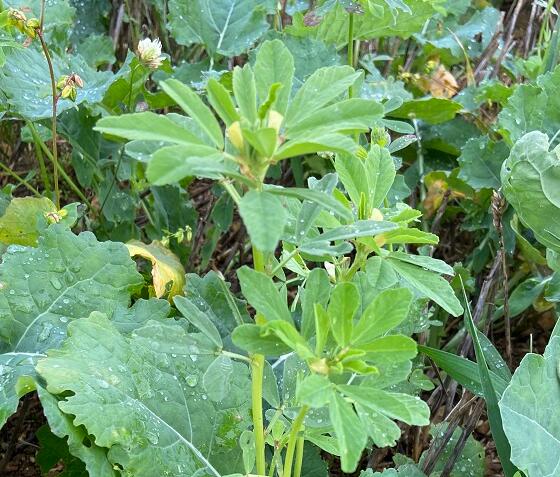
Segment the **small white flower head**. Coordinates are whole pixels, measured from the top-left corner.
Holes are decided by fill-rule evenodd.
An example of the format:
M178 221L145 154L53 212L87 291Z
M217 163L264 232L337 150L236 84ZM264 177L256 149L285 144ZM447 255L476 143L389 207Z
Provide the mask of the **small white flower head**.
M162 63L165 57L161 56L162 45L159 39L157 38L153 40L147 38L142 40L138 44L137 55L141 63L151 69L157 69Z

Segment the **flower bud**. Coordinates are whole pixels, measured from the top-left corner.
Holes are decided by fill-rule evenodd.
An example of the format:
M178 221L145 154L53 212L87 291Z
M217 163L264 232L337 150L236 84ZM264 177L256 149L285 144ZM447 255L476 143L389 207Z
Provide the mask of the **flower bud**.
M226 132L228 137L230 141L237 150L241 152L244 148L244 141L239 121L236 121L227 128Z
M75 101L77 96L77 92L76 87L72 84L68 84L62 89L61 96L64 99L70 99L71 101Z
M8 12L8 24L14 27L20 31L20 32L24 33L25 24L27 20L25 14L21 11L16 9L10 8Z
M66 75L64 75L59 78L59 79L56 86L58 90L62 90L67 84L68 80L69 77Z
M269 112L268 119L268 127L274 128L278 134L284 118L283 115L276 111L272 110Z
M82 88L84 87L84 83L80 76L74 73L70 76L72 76L73 81L77 87Z

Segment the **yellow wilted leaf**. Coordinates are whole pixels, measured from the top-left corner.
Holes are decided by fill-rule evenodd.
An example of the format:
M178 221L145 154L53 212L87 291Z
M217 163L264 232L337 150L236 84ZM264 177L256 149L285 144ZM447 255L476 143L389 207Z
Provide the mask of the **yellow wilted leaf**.
M448 99L456 95L459 89L459 86L454 76L441 64L433 73L429 81L429 90L432 96L439 98L446 98Z
M131 256L140 256L152 262L152 270L153 284L156 295L159 299L167 293L167 298L170 302L173 296L181 294L185 283L185 275L183 267L177 256L164 246L158 241L154 241L150 244L145 244L136 240L131 240L126 245Z
M36 246L39 233L37 226L38 218L46 214L56 212L56 208L54 204L50 199L46 198L25 197L12 199L4 214L0 219L0 242L7 245L14 244L26 246Z

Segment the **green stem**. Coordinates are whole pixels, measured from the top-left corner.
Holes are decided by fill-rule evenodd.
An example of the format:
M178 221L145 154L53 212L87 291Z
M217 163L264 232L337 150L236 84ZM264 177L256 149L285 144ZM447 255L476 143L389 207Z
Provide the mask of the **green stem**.
M36 152L37 159L39 166L41 176L44 186L46 195L50 197L52 194L49 176L46 168L40 142L36 136L34 129L33 130L29 121L26 122L32 134Z
M56 167L62 178L80 199L84 203L90 207L91 205L90 201L87 199L80 189L67 174L59 163L54 161L53 155L46 145L40 138L37 131L32 123L29 123L32 134L37 139L40 146L46 156Z
M347 61L349 66L354 67L354 16L351 12L349 15L348 38L348 49L347 47L348 52ZM349 98L352 98L354 96L353 85L349 89Z
M133 105L132 106L133 99L132 97L134 80L134 76L139 65L136 65L134 69L132 70L131 75L129 92L128 99L128 111L133 113L132 109Z
M57 145L57 108L58 98L56 86L56 81L51 57L47 46L43 36L43 32L41 28L37 33L39 39L48 64L49 72L51 83L52 105L52 155L54 167L53 171L53 176L55 196L55 203L57 210L60 209L60 201L59 180L58 175L59 171ZM44 0L43 0L42 7L44 10Z
M241 197L238 192L234 185L228 180L227 179L225 180L219 181L222 186L229 194L232 198L236 205L239 205L241 198Z
M255 441L256 463L256 470L258 475L265 475L266 471L265 442L264 430L263 409L262 401L263 399L263 377L265 357L259 353L252 356L251 372L252 370L252 412ZM254 269L260 272L265 272L265 261L263 253L253 246L253 259ZM255 318L257 323L265 318L257 314Z
M31 191L36 197L41 197L41 195L37 189L36 189L24 179L21 177L7 166L0 162L0 168L2 168L5 172L16 180L21 184Z
M258 475L265 475L266 470L265 447L263 409L262 401L263 399L262 391L263 387L264 355L257 354L252 357L251 369L252 373L252 413L255 441L256 463L256 470Z
M305 440L303 437L299 437L297 441L296 454L295 466L294 471L294 477L300 477L302 468L304 449L304 444Z
M246 356L239 354L227 351L222 349L218 354L229 357L233 359L234 359L246 362L251 363L251 359Z
M295 249L282 259L272 270L270 274L270 275L274 276L276 272L287 264L293 257L299 253L299 249L295 247Z
M308 406L302 406L299 413L294 421L293 421L290 433L284 464L284 477L291 477L292 466L296 445L299 438L298 435L303 424L304 419L306 414L308 410Z

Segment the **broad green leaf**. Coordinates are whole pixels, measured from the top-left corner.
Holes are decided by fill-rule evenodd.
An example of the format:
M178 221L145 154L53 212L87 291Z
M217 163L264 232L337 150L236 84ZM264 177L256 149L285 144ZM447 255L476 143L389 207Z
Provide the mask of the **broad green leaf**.
M361 74L348 66L336 66L332 67L321 68L315 71L298 91L289 105L286 115L286 127L289 128L297 122L301 121L308 116L338 98L358 79Z
M98 242L89 231L76 236L61 225L53 225L47 229L36 248L12 248L4 255L0 270L0 318L1 338L6 349L15 352L40 353L52 347L57 347L64 338L68 322L100 309L109 314L119 305L128 306L131 292L142 284L142 279L123 244L112 242Z
M209 102L220 117L228 127L234 122L239 120L239 116L232 99L228 91L220 82L213 78L210 78L207 84L207 93Z
M51 432L62 439L67 439L67 447L71 455L78 457L85 464L88 474L101 477L112 477L117 475L109 461L105 450L94 443L89 443L89 437L83 427L76 426L72 421L71 416L63 413L58 406L59 402L57 398L49 393L42 387L38 385L37 390L43 411L46 416ZM65 468L66 473L69 470Z
M49 118L52 116L52 95L49 70L47 62L40 49L30 48L13 50L6 58L6 62L0 71L0 91L4 93L6 99L2 108L6 107L27 119L34 120ZM57 106L58 114L73 108L82 103L87 103L91 105L101 102L107 89L115 80L117 76L108 71L98 72L88 66L82 57L75 55L67 55L63 58L53 55L53 62L54 74L56 78L73 72L79 75L84 83L84 88L78 88L75 102L65 99L59 99ZM51 11L56 9L47 8Z
M361 298L357 286L349 282L343 282L334 287L332 291L330 301L327 309L328 315L331 321L331 329L334 337L339 345L343 347L347 346L350 342L352 337L353 323L354 316L360 305Z
M303 404L315 408L323 407L328 404L332 396L331 391L333 386L330 382L327 377L316 374L311 374L298 384L297 391L297 399Z
M511 383L505 391L499 403L505 433L511 445L511 460L526 476L554 476L560 467L560 424L555 416L560 405L560 384L558 366L560 359L560 338L556 336L551 339L543 356L530 353L525 356L513 376Z
M244 139L262 156L267 158L273 156L277 146L277 131L273 128L260 128L255 131L252 131L248 129L242 129Z
M391 244L402 244L406 243L421 244L437 244L439 240L438 236L421 230L413 228L404 227L384 233L376 237L376 243L381 246Z
M209 317L202 311L190 300L182 296L176 296L173 301L177 308L186 319L209 339L218 347L222 348L223 344L219 331Z
M146 173L148 179L152 184L159 185L164 185L177 183L184 178L190 176L213 179L219 180L225 176L233 176L237 177L239 174L237 166L231 161L229 161L214 149L204 146L194 145L188 146L180 145L163 147L154 153L148 165Z
M212 111L206 106L198 95L190 88L181 82L175 79L170 79L160 83L162 90L174 100L190 117L194 119L210 138L216 147L222 149L224 146L223 132Z
M278 149L274 157L276 160L280 160L293 157L321 152L348 153L353 154L358 150L358 146L353 140L348 137L338 133L332 133L324 132L317 135L314 133L308 132L286 142Z
M352 238L375 236L394 229L398 228L398 225L392 222L371 220L358 220L351 225L347 225L328 230L328 231L314 238L305 244L305 246L318 242L353 239Z
M458 160L461 167L458 177L463 180L470 186L477 190L485 188L499 189L501 185L500 174L502 164L507 158L509 151L504 142L493 142L486 136L470 139L463 148L461 154Z
M257 100L256 96L257 92L254 73L250 65L246 64L243 68L236 66L233 72L233 91L239 109L240 115L248 120L250 124L254 124L257 120Z
M260 102L265 100L271 86L275 83L279 83L283 86L278 93L275 104L273 109L284 115L286 110L291 92L294 73L294 58L282 41L278 40L266 41L259 47L254 68L257 92Z
M169 0L169 21L168 28L176 41L182 45L190 45L194 43L203 44L211 55L219 54L227 57L239 55L251 47L270 27L266 19L267 13L274 13L274 8L268 0L194 0L187 2L180 0Z
M280 293L271 278L265 274L245 266L238 269L237 273L242 291L244 296L247 300L255 309L258 313L262 314L267 321L282 320L293 323L292 317L285 300Z
M452 100L441 98L436 98L432 97L430 98L415 99L407 101L400 107L396 110L392 112L388 115L395 118L408 119L419 119L425 121L430 124L439 124L453 119L462 108L462 105Z
M537 240L550 249L560 251L560 160L556 151L549 152L549 138L543 133L536 131L527 134L516 142L508 159L504 162L501 173L502 186L504 194L508 201L514 208L519 218L524 225L532 229Z
M408 284L422 295L431 299L454 316L459 316L463 313L463 309L453 290L448 282L438 274L429 270L424 270L423 266L418 266L395 258L386 258L389 264Z
M373 442L376 446L380 447L395 446L401 435L401 429L394 421L382 414L374 410L370 407L367 408L355 402L355 407L359 418Z
M341 459L341 467L344 472L354 472L367 441L367 435L365 430L354 410L352 405L347 401L337 392L332 391L329 406L329 415L335 432Z
M168 301L161 299L152 298L148 299L139 299L135 301L132 307L121 305L118 306L110 317L111 323L122 333L129 333L145 324L148 320L156 320L160 321L168 318L171 308Z
M405 464L398 467L398 469L386 469L381 472L375 472L371 469L368 469L360 473L360 477L427 477L416 465L410 464Z
M227 356L220 355L209 365L203 376L203 386L210 399L215 402L220 402L228 395L231 390L231 382L234 365L234 362Z
M284 230L287 219L287 213L280 199L271 193L264 191L251 190L243 196L239 204L239 211L254 246L258 249L264 252L273 252L276 248Z
M181 294L185 283L185 278L184 269L178 257L172 251L165 247L158 241L154 241L150 244L145 244L136 240L131 240L126 245L131 256L140 256L148 260L152 263L152 269L153 285L156 297L160 298L165 296L170 300L175 296Z
M424 426L430 424L430 410L427 404L416 396L411 396L407 394L389 392L372 387L362 386L340 385L337 388L348 397L358 403L363 407L370 408L390 418L399 420L411 425Z
M273 333L296 353L300 358L305 360L313 358L314 355L304 338L299 333L293 324L284 320L276 320L272 321L269 321L262 326L265 334Z
M560 65L555 70L539 77L536 84L519 85L500 114L499 119L499 124L505 131L513 144L526 134L532 131L540 131L550 137L554 136L560 128Z
M387 256L391 258L397 259L400 261L416 265L426 270L428 270L442 274L453 276L455 275L455 271L450 265L439 259L435 259L429 256L408 254L400 251L396 251L394 252L390 252Z
M383 290L367 307L354 328L352 335L352 345L359 346L368 342L386 333L404 321L407 317L413 296L411 292L405 288Z
M204 150L209 154L217 151L211 147L204 144L204 141L191 131L185 128L165 115L156 114L152 112L142 112L116 116L110 116L100 119L94 129L100 132L129 140L161 141L193 147L194 146L199 146L198 150Z
M192 475L202 468L208 475L217 476L226 471L242 470L241 454L238 448L238 437L249 424L250 397L248 368L244 364L234 363L230 391L219 403L209 400L203 385L203 376L214 359L211 342L206 345L208 352L201 348L202 341L186 333L180 322L149 322L128 336L121 335L101 313L94 313L88 318L77 320L70 325L69 337L61 349L49 352L49 357L40 361L36 367L47 383L47 390L54 395L62 395L59 407L63 412L75 416L74 424L83 425L89 434L94 436L96 444L109 449L108 460L130 474L140 477L158 475Z
M356 131L365 132L372 128L376 122L382 118L384 111L383 106L376 101L354 98L338 102L334 104L320 109L300 120L294 120L287 129L287 133L290 138L293 138L308 131L345 132Z
M38 221L44 218L46 214L56 212L56 207L50 199L46 198L25 197L23 198L13 198L2 216L0 216L0 242L7 245L14 244L28 246L36 246L39 235L38 225Z

